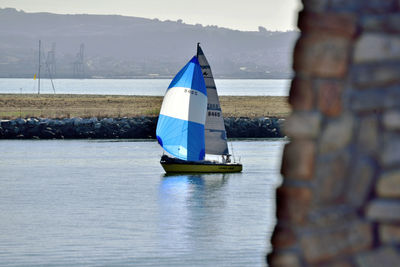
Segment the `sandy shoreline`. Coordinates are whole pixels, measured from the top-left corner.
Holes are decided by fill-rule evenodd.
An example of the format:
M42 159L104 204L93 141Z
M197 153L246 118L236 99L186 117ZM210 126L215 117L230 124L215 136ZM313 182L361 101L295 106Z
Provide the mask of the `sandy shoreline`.
M132 96L110 95L79 95L45 94L41 95L31 94L0 94L0 119L9 119L34 117L49 118L71 118L75 117L88 118L94 117L101 118L115 118L128 117L151 116L157 116L162 102L162 96ZM290 112L290 107L287 103L287 97L277 96L220 96L221 107L223 112L224 117L247 117L251 118L266 117L272 117L285 118Z

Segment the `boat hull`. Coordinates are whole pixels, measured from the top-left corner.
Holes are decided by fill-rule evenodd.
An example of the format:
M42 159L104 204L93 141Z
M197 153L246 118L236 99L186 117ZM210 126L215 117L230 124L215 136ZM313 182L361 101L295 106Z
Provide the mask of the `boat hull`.
M242 164L216 164L210 163L212 164L203 163L205 164L187 163L165 163L161 162L161 164L164 169L166 173L227 173L242 172Z
M160 162L166 173L225 173L242 172L242 164L238 163L221 163L210 161L186 161L175 158L171 158L166 155L163 155Z

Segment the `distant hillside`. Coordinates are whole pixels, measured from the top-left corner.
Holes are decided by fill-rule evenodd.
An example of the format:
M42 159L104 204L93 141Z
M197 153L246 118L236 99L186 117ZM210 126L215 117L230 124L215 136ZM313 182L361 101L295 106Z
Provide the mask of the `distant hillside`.
M298 34L297 32L270 32L261 27L258 32L247 32L228 29L215 26L190 25L177 21L164 21L113 15L63 15L47 13L27 13L10 8L0 9L0 77L32 77L38 67L38 40L42 40L42 62L55 42L56 46L54 60L55 64L55 78L74 77L83 73L84 77L126 78L131 77L172 77L195 53L196 43L200 41L213 70L215 76L221 78L281 78L290 76L292 49ZM84 44L83 64L79 64L78 52L82 43ZM42 68L44 75L49 72ZM78 68L83 66L83 72Z

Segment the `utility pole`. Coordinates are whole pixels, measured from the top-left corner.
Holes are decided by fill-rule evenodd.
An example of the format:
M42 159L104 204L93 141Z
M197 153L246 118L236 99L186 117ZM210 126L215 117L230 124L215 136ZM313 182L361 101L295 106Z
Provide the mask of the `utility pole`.
M40 79L41 63L41 40L39 40L39 57L38 64L39 62L38 71L38 96L40 93Z

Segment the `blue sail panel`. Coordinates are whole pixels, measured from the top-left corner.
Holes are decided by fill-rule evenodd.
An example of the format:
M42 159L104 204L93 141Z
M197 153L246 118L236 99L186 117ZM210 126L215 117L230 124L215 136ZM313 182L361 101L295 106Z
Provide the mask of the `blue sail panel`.
M175 87L182 87L196 90L206 95L207 92L204 79L200 65L196 56L194 56L178 73L174 78L170 84L168 89Z
M202 72L197 57L193 57L178 73L172 81L165 94L158 121L156 133L159 144L169 153L178 158L185 160L194 161L203 160L205 155L205 133L204 126L206 118L207 100L207 92Z
M163 115L160 115L158 121L156 133L157 133L157 139L159 143L167 152L176 157L184 160L195 161L203 160L205 155L204 125L197 123L184 120L178 119Z

